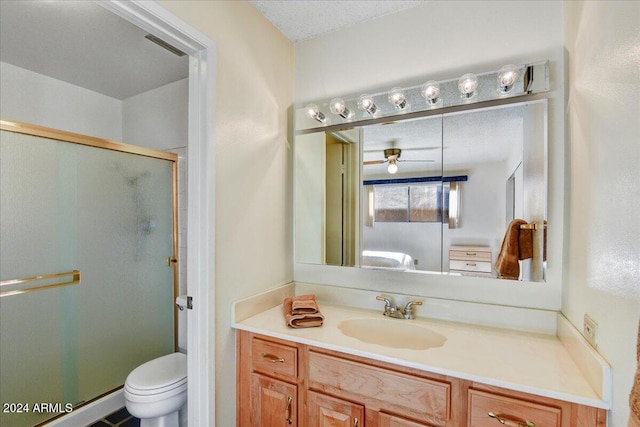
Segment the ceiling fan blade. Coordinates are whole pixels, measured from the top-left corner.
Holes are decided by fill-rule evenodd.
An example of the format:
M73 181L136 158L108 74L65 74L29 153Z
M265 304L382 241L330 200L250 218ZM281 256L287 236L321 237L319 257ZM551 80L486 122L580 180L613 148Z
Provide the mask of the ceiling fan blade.
M382 164L387 162L387 160L375 160L371 161L363 161L363 165L369 165L378 164Z
M403 151L420 151L435 150L439 150L443 147L439 146L433 146L429 147L418 147L408 148L404 148Z
M403 159L398 159L397 162L431 162L435 162L435 160L425 159L427 160L415 160L409 159L407 160Z

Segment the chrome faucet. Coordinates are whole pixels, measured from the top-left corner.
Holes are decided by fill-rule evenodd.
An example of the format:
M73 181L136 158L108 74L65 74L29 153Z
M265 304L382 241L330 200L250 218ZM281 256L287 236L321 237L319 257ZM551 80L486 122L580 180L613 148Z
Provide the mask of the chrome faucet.
M407 303L404 309L398 307L392 303L390 299L381 295L376 297L377 300L385 302L385 305L383 314L384 316L402 319L414 319L415 317L413 310L414 310L414 306L424 304L420 301L411 301Z

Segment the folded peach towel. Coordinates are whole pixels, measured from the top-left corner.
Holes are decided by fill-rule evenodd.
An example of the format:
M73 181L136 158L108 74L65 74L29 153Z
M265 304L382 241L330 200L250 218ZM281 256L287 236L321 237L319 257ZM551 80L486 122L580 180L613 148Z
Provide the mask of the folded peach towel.
M306 295L296 296L292 298L292 314L296 315L301 314L313 314L318 313L319 309L315 300L315 295L310 294Z
M288 326L294 328L299 328L318 327L323 325L324 317L318 310L314 313L300 314L294 314L292 309L293 303L293 298L285 298L283 304L283 312Z
M637 349L636 347L638 365L631 393L629 398L629 402L631 411L629 421L629 427L640 427L640 326L639 324L638 336Z
M528 255L526 242L527 236L531 242L529 251L532 253L532 237L531 230L520 230L520 226L528 223L521 219L514 219L508 226L495 266L498 273L498 277L506 279L518 279L520 273L519 262L520 259L527 259L522 257ZM524 246L521 252L521 246Z

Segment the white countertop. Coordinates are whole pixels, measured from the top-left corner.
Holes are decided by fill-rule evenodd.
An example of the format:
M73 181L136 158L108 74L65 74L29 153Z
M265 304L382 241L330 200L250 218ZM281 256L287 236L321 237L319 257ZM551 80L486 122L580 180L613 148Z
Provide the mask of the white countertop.
M286 326L281 305L267 309L238 322L232 322L234 328L326 349L369 358L477 382L610 410L610 402L604 401L591 387L557 336L530 333L458 323L418 318L414 320L386 319L380 311L363 310L319 303L321 311L325 317L324 326L315 328L295 329ZM341 321L357 318L385 319L391 322L408 322L425 327L446 337L446 342L440 347L423 350L397 349L375 344L368 344L343 334L338 327Z

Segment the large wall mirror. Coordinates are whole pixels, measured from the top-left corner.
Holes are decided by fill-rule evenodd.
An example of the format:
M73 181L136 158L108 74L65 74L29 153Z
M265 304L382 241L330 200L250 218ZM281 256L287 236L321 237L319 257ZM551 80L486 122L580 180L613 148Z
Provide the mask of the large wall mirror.
M547 100L537 100L368 125L341 130L321 131L295 136L295 262L391 270L543 282L546 278L547 163Z

